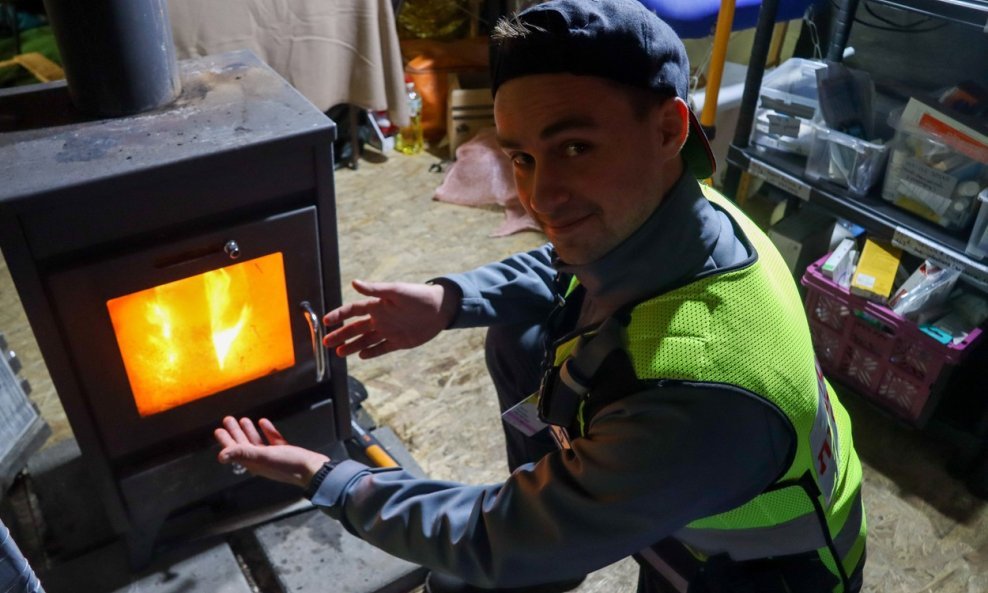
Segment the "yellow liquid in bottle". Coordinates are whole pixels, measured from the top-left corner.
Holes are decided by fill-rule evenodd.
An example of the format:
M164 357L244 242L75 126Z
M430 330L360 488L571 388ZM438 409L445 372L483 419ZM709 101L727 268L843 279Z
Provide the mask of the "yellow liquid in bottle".
M420 153L424 147L424 141L423 132L420 115L416 115L410 119L409 124L401 128L395 140L395 149L402 153L410 155Z

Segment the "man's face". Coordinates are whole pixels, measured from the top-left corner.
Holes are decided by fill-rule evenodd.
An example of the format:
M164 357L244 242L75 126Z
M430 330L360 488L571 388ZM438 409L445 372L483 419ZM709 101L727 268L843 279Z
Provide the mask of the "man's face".
M503 84L497 92L494 109L499 143L512 162L517 190L523 207L535 218L565 263L580 265L597 260L632 234L655 209L675 179L669 175L679 169L678 151L684 138L678 113L673 99L651 109L644 115L636 114L627 93L603 78L566 74L548 74L519 77Z

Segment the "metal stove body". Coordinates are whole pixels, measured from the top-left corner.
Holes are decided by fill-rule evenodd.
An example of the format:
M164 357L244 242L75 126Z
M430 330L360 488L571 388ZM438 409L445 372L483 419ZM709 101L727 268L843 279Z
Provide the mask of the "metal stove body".
M331 148L336 126L250 52L233 52L180 63L183 92L172 105L130 116L102 120L75 111L64 83L0 90L0 245L86 464L116 528L127 535L134 561L148 558L157 532L172 512L246 480L216 463L211 433L223 415L268 416L297 444L327 450L350 435L345 363L320 345L321 313L341 304Z

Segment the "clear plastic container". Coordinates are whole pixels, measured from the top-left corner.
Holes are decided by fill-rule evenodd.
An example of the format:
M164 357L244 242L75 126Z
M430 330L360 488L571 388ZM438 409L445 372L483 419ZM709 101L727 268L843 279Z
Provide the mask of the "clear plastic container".
M791 58L764 77L760 91L760 105L756 112L750 142L758 147L803 156L808 156L813 135L812 120L819 118L819 103L816 78L816 70L827 67L824 63L800 58Z
M751 143L757 147L804 156L808 156L811 147L813 136L813 128L810 120L781 113L771 110L759 108L756 112L751 138Z
M885 160L889 147L881 142L869 142L834 130L812 121L813 136L806 166L806 177L815 180L824 179L845 187L852 193L859 196L866 195L870 189L876 185L885 169Z
M988 259L988 187L979 193L978 197L978 201L980 205L978 214L965 250L968 255L981 260Z
M760 91L761 107L783 114L802 118L806 120L814 119L819 110L819 101L817 87L816 71L827 67L824 62L799 58L791 58L764 77Z
M889 155L882 195L885 200L952 231L964 230L971 222L977 207L979 192L988 186L988 166L953 149L939 138L919 128L897 121L896 113L889 117L896 133L889 147Z

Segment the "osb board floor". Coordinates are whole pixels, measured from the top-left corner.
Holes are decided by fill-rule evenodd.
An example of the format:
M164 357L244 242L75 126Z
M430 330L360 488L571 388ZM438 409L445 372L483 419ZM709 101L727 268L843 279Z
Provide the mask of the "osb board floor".
M904 430L849 397L845 397L856 423L855 433L865 464L864 494L870 530L865 591L887 593L980 593L988 590L988 513L984 502L973 497L943 469L949 452L922 433ZM488 237L503 219L499 211L441 204L430 199L443 176L427 169L440 159L427 153L415 156L394 155L382 162L361 161L358 171L340 170L336 176L344 300L356 297L349 283L352 279L421 281L445 272L464 270L540 244L543 237L532 232L496 239ZM495 396L483 366L483 330L448 331L421 348L371 360L350 360L350 373L365 383L370 394L367 406L379 423L392 427L424 470L434 477L469 482L498 481L506 474ZM0 328L25 365L21 375L33 384L32 398L54 431L49 443L72 436L4 264L0 268ZM610 593L635 590L636 568L629 560L596 572L577 590L583 593Z

